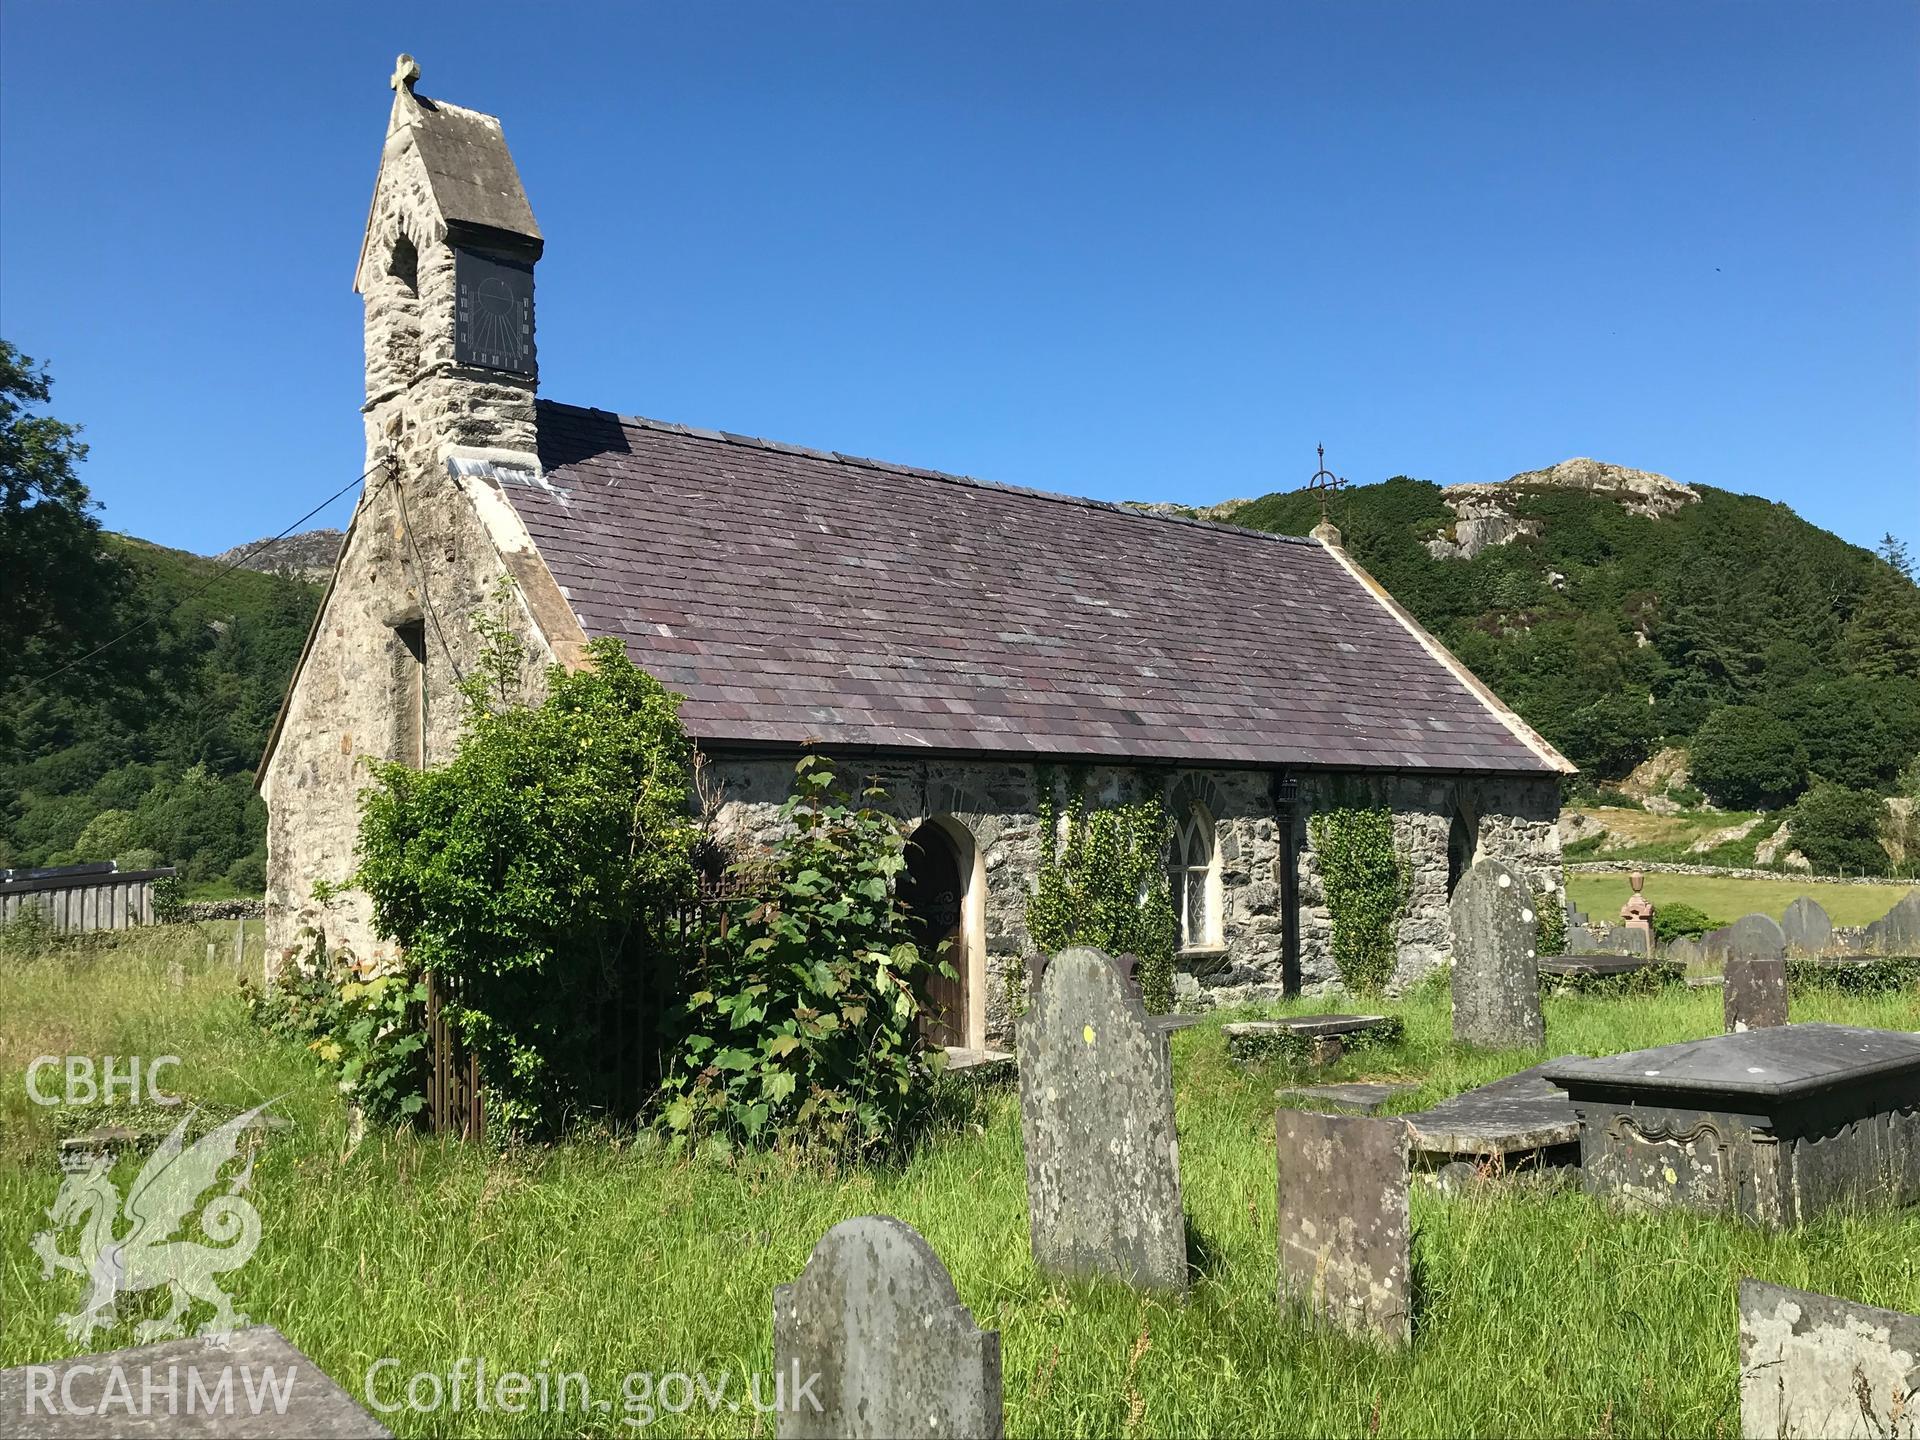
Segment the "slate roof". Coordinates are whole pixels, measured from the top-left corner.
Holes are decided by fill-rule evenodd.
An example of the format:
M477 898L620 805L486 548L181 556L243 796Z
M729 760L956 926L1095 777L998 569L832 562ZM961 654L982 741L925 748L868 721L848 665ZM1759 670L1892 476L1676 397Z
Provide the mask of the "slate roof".
M967 753L1025 753L1193 763L1542 772L1556 769L1439 659L1359 580L1317 542L1140 513L1121 507L541 401L538 414L543 476L505 490L589 637L622 636L636 662L687 697L682 717L705 744L803 744Z
M438 208L454 241L489 245L538 259L544 243L496 117L415 94L412 98L419 110L411 129Z

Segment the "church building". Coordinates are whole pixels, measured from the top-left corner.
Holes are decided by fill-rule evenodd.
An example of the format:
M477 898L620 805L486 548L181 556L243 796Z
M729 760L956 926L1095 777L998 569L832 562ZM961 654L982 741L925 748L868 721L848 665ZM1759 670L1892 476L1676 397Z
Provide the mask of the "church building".
M1337 986L1311 823L1317 808L1360 803L1388 806L1408 878L1393 984L1404 987L1447 960L1450 885L1476 857L1511 862L1545 895L1563 893L1555 820L1569 763L1504 705L1345 554L1332 527L1290 538L560 402L537 394L535 278L544 243L497 118L416 94L419 68L402 56L355 285L364 300L368 478L259 774L269 812L268 943L286 955L310 929L365 956L379 951L362 895L314 895L351 869L366 755L431 766L449 757L459 735L456 685L480 652L473 620L500 613L526 647L530 691L550 664L578 665L589 639L619 636L634 661L686 698L681 716L702 752L721 839L766 839L802 749L824 750L852 777L875 776L912 832L910 883L953 936L959 983L945 1000L941 1039L975 1047L1006 1039L1031 947L1023 918L1042 852L1041 787L1098 803L1159 796L1176 827L1168 864L1182 930L1177 994L1184 1009Z

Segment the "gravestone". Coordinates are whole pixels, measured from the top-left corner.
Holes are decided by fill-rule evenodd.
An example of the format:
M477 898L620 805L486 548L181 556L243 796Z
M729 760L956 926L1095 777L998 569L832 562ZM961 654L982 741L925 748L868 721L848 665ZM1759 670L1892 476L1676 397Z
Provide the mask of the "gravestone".
M384 1440L392 1435L309 1358L270 1326L251 1326L220 1336L201 1336L0 1371L0 1436L93 1437L104 1434L181 1437L312 1437L316 1440ZM194 1396L215 1397L195 1409L188 1404ZM224 1383L231 1408L217 1404ZM251 1394L260 1397L257 1413L248 1400Z
M1782 929L1788 954L1799 957L1818 957L1827 953L1834 943L1834 928L1828 914L1818 902L1802 895L1790 903L1783 916Z
M1568 927L1565 943L1568 953L1603 953L1601 938L1585 922Z
M1665 950L1666 958L1685 967L1689 975L1697 974L1704 966L1705 956L1698 939L1691 937L1678 937L1668 944Z
M1104 953L1077 946L1062 952L1046 967L1029 1009L1018 1024L1019 1082L1028 1192L1030 1243L1037 1268L1055 1275L1118 1278L1147 1290L1185 1291L1188 1273L1168 1035L1146 1015L1140 1001Z
M1330 1115L1282 1109L1276 1115L1279 1300L1350 1336L1376 1338L1391 1346L1406 1346L1412 1337L1409 1135L1400 1119Z
M1451 901L1453 1030L1456 1043L1498 1049L1535 1047L1544 1043L1544 1027L1538 991L1535 918L1527 885L1518 873L1500 862L1485 859L1474 864L1457 884Z
M1833 1440L1920 1440L1920 1317L1747 1278L1741 1281L1739 1296L1741 1434L1747 1437L1829 1437Z
M1656 913L1654 905L1642 894L1645 878L1643 872L1636 870L1630 873L1631 894L1619 913L1627 934L1628 942L1635 952L1644 955L1652 955L1654 943L1652 924Z
M1800 1224L1833 1207L1896 1207L1920 1200L1920 1033L1806 1022L1725 1034L1597 1059L1555 1062L1543 1074L1566 1089L1579 1117L1582 1177L1588 1191L1637 1204L1729 1213L1770 1227Z
M1723 1005L1724 1030L1732 1032L1786 1025L1788 1021L1788 991L1785 959L1752 959L1736 956L1728 962L1724 976Z
M1786 952L1786 936L1780 924L1765 914L1753 913L1742 917L1726 928L1730 959L1783 960Z
M1880 919L1870 923L1866 928L1863 940L1866 953L1885 956L1920 956L1920 888L1912 889Z
M779 1411L775 1432L784 1440L806 1437L926 1437L1003 1435L1000 1334L978 1328L937 1254L914 1228L889 1216L865 1216L836 1224L817 1243L799 1279L774 1290L775 1373L803 1387L807 1376L820 1376L811 1392L819 1406L790 1402Z

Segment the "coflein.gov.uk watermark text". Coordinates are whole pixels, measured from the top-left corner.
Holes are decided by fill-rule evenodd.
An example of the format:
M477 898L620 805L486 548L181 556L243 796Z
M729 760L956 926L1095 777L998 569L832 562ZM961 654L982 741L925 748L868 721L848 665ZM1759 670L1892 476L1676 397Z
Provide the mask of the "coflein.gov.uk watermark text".
M709 1413L786 1413L808 1408L816 1414L824 1408L816 1393L820 1374L801 1375L797 1361L788 1374L627 1371L616 1388L618 1399L595 1393L591 1379L582 1372L492 1370L484 1358L462 1357L446 1370L404 1373L399 1359L377 1360L366 1373L363 1389L364 1402L377 1413L463 1411L504 1413L574 1413L609 1415L618 1410L622 1423L639 1429L651 1425L662 1413L678 1415L699 1408Z

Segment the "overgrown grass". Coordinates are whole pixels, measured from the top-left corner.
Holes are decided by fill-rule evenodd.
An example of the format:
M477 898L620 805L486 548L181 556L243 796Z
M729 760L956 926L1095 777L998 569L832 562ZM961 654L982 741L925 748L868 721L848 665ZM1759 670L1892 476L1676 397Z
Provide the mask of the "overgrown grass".
M797 1276L816 1238L839 1219L878 1211L918 1226L949 1265L963 1301L1003 1338L1008 1429L1015 1435L1737 1435L1736 1282L1745 1274L1920 1311L1920 1212L1835 1217L1783 1236L1693 1214L1618 1214L1574 1190L1533 1183L1448 1198L1421 1187L1413 1199L1427 1297L1413 1353L1392 1357L1285 1322L1275 1308L1273 1091L1305 1073L1230 1064L1212 1022L1174 1035L1183 1190L1201 1267L1187 1303L1148 1300L1116 1286L1061 1286L1036 1274L1028 1256L1018 1108L1011 1091L957 1091L944 1131L903 1166L828 1173L776 1157L739 1165L669 1161L648 1143L588 1141L505 1155L409 1136L376 1135L351 1146L335 1096L300 1053L252 1030L229 966L206 967L203 941L149 936L101 956L17 963L0 972L0 1367L55 1359L74 1352L53 1318L78 1298L73 1276L46 1283L28 1246L58 1188L52 1119L24 1099L23 1068L38 1053L180 1055L168 1083L197 1098L239 1107L277 1095L295 1129L267 1144L254 1173L264 1241L230 1288L255 1321L274 1324L357 1395L374 1359L444 1375L459 1356L485 1357L490 1369L587 1373L611 1412L511 1416L470 1411L384 1417L400 1434L623 1434L618 1379L627 1372L769 1370L771 1288ZM1670 992L1656 997L1548 1001L1549 1053L1616 1051L1710 1033L1721 1024L1718 993ZM1391 1004L1407 1020L1406 1044L1312 1078L1414 1078L1422 1088L1395 1107L1408 1110L1542 1059L1534 1053L1469 1056L1451 1050L1443 988ZM1920 997L1796 999L1796 1016L1920 1029ZM653 1425L662 1434L769 1434L769 1418L696 1408ZM182 985L167 980L169 958L187 967ZM1292 1012L1336 1008L1331 1000L1282 1007Z
M1903 883L1853 885L1798 878L1754 879L1647 872L1644 891L1653 904L1681 903L1692 905L1714 919L1729 923L1748 913L1765 913L1779 919L1793 899L1806 894L1819 902L1836 925L1864 925L1883 916L1911 887ZM1574 904L1596 921L1612 921L1632 891L1626 873L1580 872L1566 875L1567 891Z

